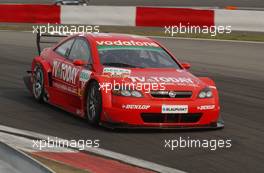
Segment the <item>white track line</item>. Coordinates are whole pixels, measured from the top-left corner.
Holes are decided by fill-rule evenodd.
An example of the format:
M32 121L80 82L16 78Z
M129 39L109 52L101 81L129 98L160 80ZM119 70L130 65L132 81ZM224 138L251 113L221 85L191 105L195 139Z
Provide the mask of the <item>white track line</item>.
M165 173L185 173L183 171L168 167L158 164L140 159L122 154L108 150L103 149L99 148L85 148L85 151L106 157L123 162L128 164L133 165L140 167L158 172ZM41 139L45 140L49 138L49 139L60 140L65 140L56 137L38 133L26 130L22 130L6 126L0 125L0 131L15 134L29 137L34 138ZM12 143L12 140L8 141L7 137L3 140L8 143Z
M33 152L43 151L44 152L65 152L70 153L75 152L73 153L77 152L76 150L68 149L69 148L64 148L59 146L52 148L44 147L40 150L39 148L35 147L34 148L34 144L32 140L32 139L27 138L10 134L4 132L0 132L0 142L2 142L11 146L14 148L20 149L24 151Z

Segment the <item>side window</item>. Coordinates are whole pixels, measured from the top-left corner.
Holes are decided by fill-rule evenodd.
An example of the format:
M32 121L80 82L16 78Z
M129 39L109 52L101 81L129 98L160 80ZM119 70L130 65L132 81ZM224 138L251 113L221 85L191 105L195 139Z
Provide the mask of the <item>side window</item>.
M67 41L58 47L56 48L55 52L56 52L63 56L67 57L68 56L72 45L74 41L74 39L71 39Z
M71 51L69 55L69 59L73 60L76 59L81 59L86 61L89 62L91 57L90 52L90 50L85 40L81 39L76 39L71 50Z

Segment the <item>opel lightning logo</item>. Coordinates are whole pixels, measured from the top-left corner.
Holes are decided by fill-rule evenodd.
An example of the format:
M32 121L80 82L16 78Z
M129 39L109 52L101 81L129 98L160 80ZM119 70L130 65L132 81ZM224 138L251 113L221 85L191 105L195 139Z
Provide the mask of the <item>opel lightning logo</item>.
M176 96L176 92L174 91L170 91L169 94L170 97L173 98Z

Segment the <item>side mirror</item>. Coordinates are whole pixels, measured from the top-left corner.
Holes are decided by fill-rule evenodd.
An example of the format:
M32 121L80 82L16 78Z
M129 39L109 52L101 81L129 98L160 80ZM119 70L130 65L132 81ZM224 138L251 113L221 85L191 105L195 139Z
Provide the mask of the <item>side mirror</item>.
M185 62L181 64L184 69L190 69L191 65L189 63Z
M87 64L87 62L81 59L75 59L73 62L74 65L77 66L83 66Z

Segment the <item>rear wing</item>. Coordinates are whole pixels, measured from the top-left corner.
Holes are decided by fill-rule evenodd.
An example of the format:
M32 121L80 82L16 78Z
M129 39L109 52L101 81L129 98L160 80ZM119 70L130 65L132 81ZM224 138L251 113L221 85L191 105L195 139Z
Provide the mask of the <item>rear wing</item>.
M38 55L40 55L42 50L41 48L41 44L53 44L58 43L59 40L56 41L55 39L46 39L49 38L60 38L67 37L67 35L62 35L46 34L40 34L40 30L39 29L36 36L36 40Z

